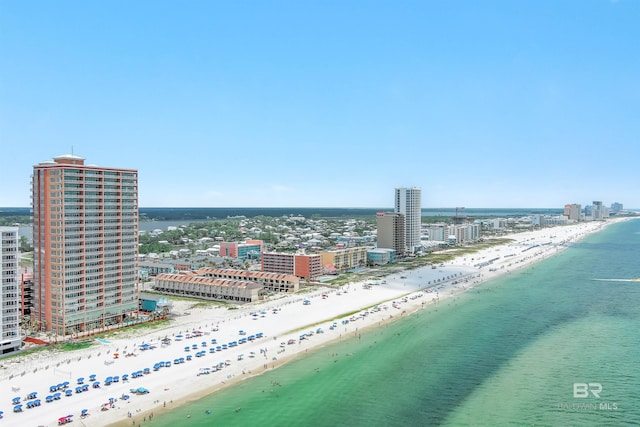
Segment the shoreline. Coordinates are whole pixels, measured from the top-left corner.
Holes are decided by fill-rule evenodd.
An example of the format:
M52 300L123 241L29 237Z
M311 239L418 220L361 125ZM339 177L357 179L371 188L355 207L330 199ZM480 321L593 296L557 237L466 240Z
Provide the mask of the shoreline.
M193 402L214 394L221 392L240 383L262 375L267 372L277 369L304 356L306 352L298 351L283 358L271 362L268 367L262 367L255 371L249 371L241 377L235 377L228 381L211 386L207 389L197 391L169 402L166 407L151 409L138 413L137 418L142 417L144 421L149 420L155 416L165 414L176 408L187 405ZM405 310L398 315L384 318L375 323L356 328L356 330L340 336L329 339L304 350L318 351L324 348L341 341L356 338L359 334L368 332L383 326L387 326L397 321L437 305L436 303L430 303L430 305L418 306L412 306L410 311ZM143 425L139 423L128 423L128 420L120 420L105 427L122 427L132 425ZM455 296L465 292L458 292L450 296Z
M190 309L185 305L177 310L181 314L171 326L161 330L139 331L136 336L116 337L108 343L71 353L58 353L20 357L1 362L0 386L18 396L37 390L43 404L16 414L11 411L9 395L0 405L5 414L2 425L57 425L58 418L72 413L80 422L80 410L87 408L90 415L82 421L85 425L114 427L143 424L154 416L164 413L279 367L305 354L344 339L350 339L353 332L370 330L385 325L472 289L482 283L550 257L586 236L624 219L600 223L583 223L505 236L510 242L461 256L435 269L427 266L392 274L386 277L386 284L364 288L362 282L349 284L336 290L316 289L309 293L286 296L231 311L219 308ZM55 402L43 402L50 384L57 384L63 376L75 388L75 377L95 373L99 382L109 375L118 375L153 366L158 359L170 361L207 349L204 356L138 378L67 397ZM211 349L201 345L201 340L210 341L214 336L221 343L237 339L240 328L250 334L263 331L264 337L212 354ZM157 342L164 336L173 337L198 329L205 335L151 350L140 350L139 344ZM222 359L230 363L220 371L198 376L199 369L211 366ZM134 386L147 388L151 393L131 396L127 401L120 398ZM109 359L112 352L135 353L135 357ZM324 333L315 333L300 340L301 330L317 331L320 326ZM116 398L115 403L104 410L99 410L109 397ZM183 344L195 345L199 349L187 352L182 350ZM344 317L352 319L344 325L339 319ZM481 267L476 266L490 259L494 261ZM303 299L310 299L311 305L303 305ZM6 375L7 371L15 371L14 375ZM281 344L294 340L295 344ZM260 310L265 314L254 316ZM337 328L330 329L334 321Z

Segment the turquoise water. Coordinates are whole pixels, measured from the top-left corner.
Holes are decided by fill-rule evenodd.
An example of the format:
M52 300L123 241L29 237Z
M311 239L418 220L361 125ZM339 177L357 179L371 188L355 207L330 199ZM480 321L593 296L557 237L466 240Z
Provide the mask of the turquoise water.
M153 419L153 426L172 426L185 422L190 426L436 426L605 426L640 425L640 282L597 281L592 279L628 279L640 276L640 221L635 220L613 225L547 260L485 284L466 293L391 324L362 334L360 339L351 339L322 348L296 361Z

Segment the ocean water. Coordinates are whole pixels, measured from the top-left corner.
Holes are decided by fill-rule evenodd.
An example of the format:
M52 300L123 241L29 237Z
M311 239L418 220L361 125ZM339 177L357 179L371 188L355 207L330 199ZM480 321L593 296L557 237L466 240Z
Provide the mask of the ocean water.
M593 279L628 279L640 277L640 219L612 225L551 258L482 285L464 294L387 325L317 350L284 366L153 418L155 427L185 424L191 426L605 426L640 425L640 282L633 282Z

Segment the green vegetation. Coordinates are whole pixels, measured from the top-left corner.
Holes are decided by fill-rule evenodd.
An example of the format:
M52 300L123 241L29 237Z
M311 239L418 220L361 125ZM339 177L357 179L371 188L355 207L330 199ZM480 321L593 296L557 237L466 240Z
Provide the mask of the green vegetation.
M71 351L80 350L90 347L94 345L94 341L67 341L59 343L50 345L51 346L46 347L53 350L67 351Z
M31 225L32 221L30 216L20 215L12 215L8 216L0 216L0 226L12 226L17 224L22 225Z
M147 322L143 322L138 324L127 326L124 328L111 331L100 334L95 336L95 338L103 338L107 339L115 337L120 337L124 334L125 335L132 334L140 330L154 330L161 329L167 327L173 321L170 319L160 319Z
M40 346L32 348L19 352L5 355L1 357L0 361L4 361L9 360L13 358L21 357L49 350L51 349L51 346Z
M448 262L460 256L471 255L485 249L511 242L514 240L504 239L492 239L465 246L454 247L443 251L438 251L425 255L400 261L395 264L389 264L380 266L360 272L349 272L341 274L335 278L324 283L334 285L343 286L353 282L360 282L370 279L377 280L382 277L405 270L409 270L432 265L437 265Z
M42 345L19 352L18 353L5 356L2 360L5 360L17 357L22 357L28 355L48 351L57 351L66 352L80 350L91 347L95 343L92 341L84 340L82 341L69 341L61 342L53 344L46 345Z
M33 250L33 246L29 244L27 238L24 236L20 236L19 243L19 250L22 252L32 252Z
M20 259L19 262L20 267L26 268L30 268L33 267L33 252L29 252L27 253L21 253Z
M157 292L150 290L145 290L144 293L147 294L151 294L161 296L166 298L170 301L183 301L193 303L189 307L189 309L198 308L218 307L233 306L232 304L226 302L220 301L205 300L193 297L185 296L168 295L163 293Z

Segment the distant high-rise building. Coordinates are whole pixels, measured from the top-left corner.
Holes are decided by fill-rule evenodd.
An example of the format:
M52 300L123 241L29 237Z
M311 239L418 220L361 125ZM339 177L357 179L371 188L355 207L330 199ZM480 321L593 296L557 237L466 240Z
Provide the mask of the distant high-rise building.
M564 216L565 216L571 221L579 221L581 218L581 209L582 209L580 204L566 204L564 208Z
M18 257L19 243L18 235L19 227L13 227L0 226L0 256L2 260L0 268L0 307L2 307L2 315L0 318L0 354L4 354L20 350L22 342L22 338L20 332L20 290Z
M622 203L614 202L613 204L612 202L610 209L612 213L618 213L624 210L623 205Z
M138 309L137 286L138 207L138 174L136 170L101 167L84 164L84 158L70 154L57 157L34 166L32 191L34 266L33 276L34 284L32 318L42 329L60 335L93 330L100 327L121 322Z
M421 220L421 189L413 187L411 188L395 188L395 212L403 214L405 223L405 239L406 251L412 253L420 246Z
M406 250L405 229L405 222L403 214L395 212L377 212L377 247L379 248L392 249L396 251L396 255L404 254Z
M602 201L593 201L592 215L592 219L595 220L603 220L605 217L605 210Z

